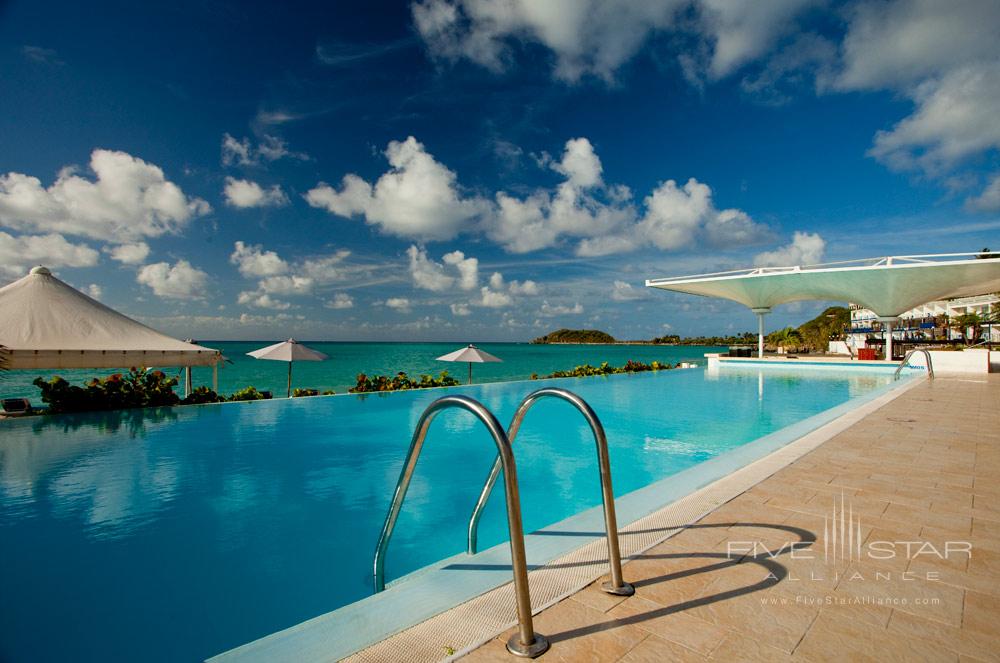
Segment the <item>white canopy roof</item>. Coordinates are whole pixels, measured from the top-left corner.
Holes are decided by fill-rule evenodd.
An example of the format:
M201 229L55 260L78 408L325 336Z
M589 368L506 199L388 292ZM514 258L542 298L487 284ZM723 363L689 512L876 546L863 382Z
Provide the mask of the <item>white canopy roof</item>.
M699 275L647 280L646 286L692 294L729 299L762 312L780 304L803 300L834 300L859 304L883 317L895 317L917 306L935 300L1000 291L1000 258L976 259L974 254L942 254L930 255L889 257L807 266L750 269Z
M245 354L259 359L284 361L288 362L295 361L322 361L328 359L328 355L305 346L294 339L289 339Z
M121 314L80 292L55 277L45 267L34 267L28 275L0 289L0 342L9 369L91 368L124 368L134 366L190 366L215 364L220 358L219 351L174 339Z

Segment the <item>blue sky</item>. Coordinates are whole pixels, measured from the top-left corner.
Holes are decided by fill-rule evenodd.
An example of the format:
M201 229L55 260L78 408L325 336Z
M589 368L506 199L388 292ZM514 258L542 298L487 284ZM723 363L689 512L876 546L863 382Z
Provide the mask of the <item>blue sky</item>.
M0 282L11 281L39 262L107 304L178 336L208 339L525 340L561 326L601 328L621 338L736 332L754 328L753 314L735 305L643 289L643 279L764 264L795 264L895 254L971 251L1000 244L1000 9L994 0L863 0L847 3L800 0L732 4L721 0L573 1L422 0L414 3L109 3L0 3ZM808 319L822 303L782 306L767 322L775 327Z

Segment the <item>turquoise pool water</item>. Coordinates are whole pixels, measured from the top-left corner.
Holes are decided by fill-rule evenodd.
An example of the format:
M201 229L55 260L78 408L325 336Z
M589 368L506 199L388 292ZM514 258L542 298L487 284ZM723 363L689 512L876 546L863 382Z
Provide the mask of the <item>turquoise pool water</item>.
M370 595L370 558L415 421L428 403L444 393L465 393L481 400L506 423L523 395L547 382L575 391L590 402L608 430L616 495L622 495L891 382L891 373L859 371L786 371L771 369L726 369L714 374L693 370L541 382L517 382L408 393L304 399L31 419L0 424L0 661L185 661L202 659ZM447 411L436 419L409 492L388 557L389 580L463 551L467 518L495 451L491 441L467 412ZM593 443L582 419L564 402L542 401L525 420L516 449L526 531L534 530L599 504ZM501 496L495 494L481 523L481 549L503 541L505 528Z

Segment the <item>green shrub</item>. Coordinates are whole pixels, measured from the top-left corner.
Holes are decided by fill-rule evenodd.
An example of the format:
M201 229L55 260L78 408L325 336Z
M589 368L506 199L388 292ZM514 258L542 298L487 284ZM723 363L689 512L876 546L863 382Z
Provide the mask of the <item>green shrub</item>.
M419 381L410 378L406 373L401 371L392 377L377 375L370 376L363 373L358 375L356 385L349 390L350 393L358 393L392 391L448 386L454 386L460 384L458 380L448 375L447 371L442 371L438 378L425 374L420 376Z
M224 402L226 398L218 394L214 391L205 386L199 386L193 390L190 394L181 400L180 403L185 405L192 404L198 404Z
M132 368L126 376L118 373L102 378L95 378L87 382L84 387L74 386L58 375L47 381L42 378L36 378L33 383L41 390L42 401L47 404L51 413L125 409L130 408L176 405L180 400L173 390L178 380L166 376L162 371Z
M316 396L320 395L320 391L316 389L306 388L295 388L292 393L292 397L305 397ZM333 391L324 392L324 395L333 394Z
M232 402L241 401L247 401L262 400L268 398L265 394L259 391L253 386L249 386L232 394L227 400Z
M597 367L587 364L581 365L567 371L556 371L548 375L542 376L532 373L531 380L551 378L579 377L652 371L667 370L672 368L671 364L654 361L649 364L628 360L624 366L618 367L610 366L608 362L603 362Z

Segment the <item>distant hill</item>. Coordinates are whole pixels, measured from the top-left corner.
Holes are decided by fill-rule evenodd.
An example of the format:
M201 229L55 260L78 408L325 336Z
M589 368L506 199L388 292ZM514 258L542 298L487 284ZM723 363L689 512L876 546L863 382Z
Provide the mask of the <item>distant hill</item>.
M531 343L536 344L556 344L560 343L573 344L612 344L616 343L616 339L606 332L595 330L582 330L560 329L532 340Z
M850 323L850 312L848 308L839 306L833 306L826 309L815 318L797 327L803 343L815 351L825 351L832 336L839 336Z

